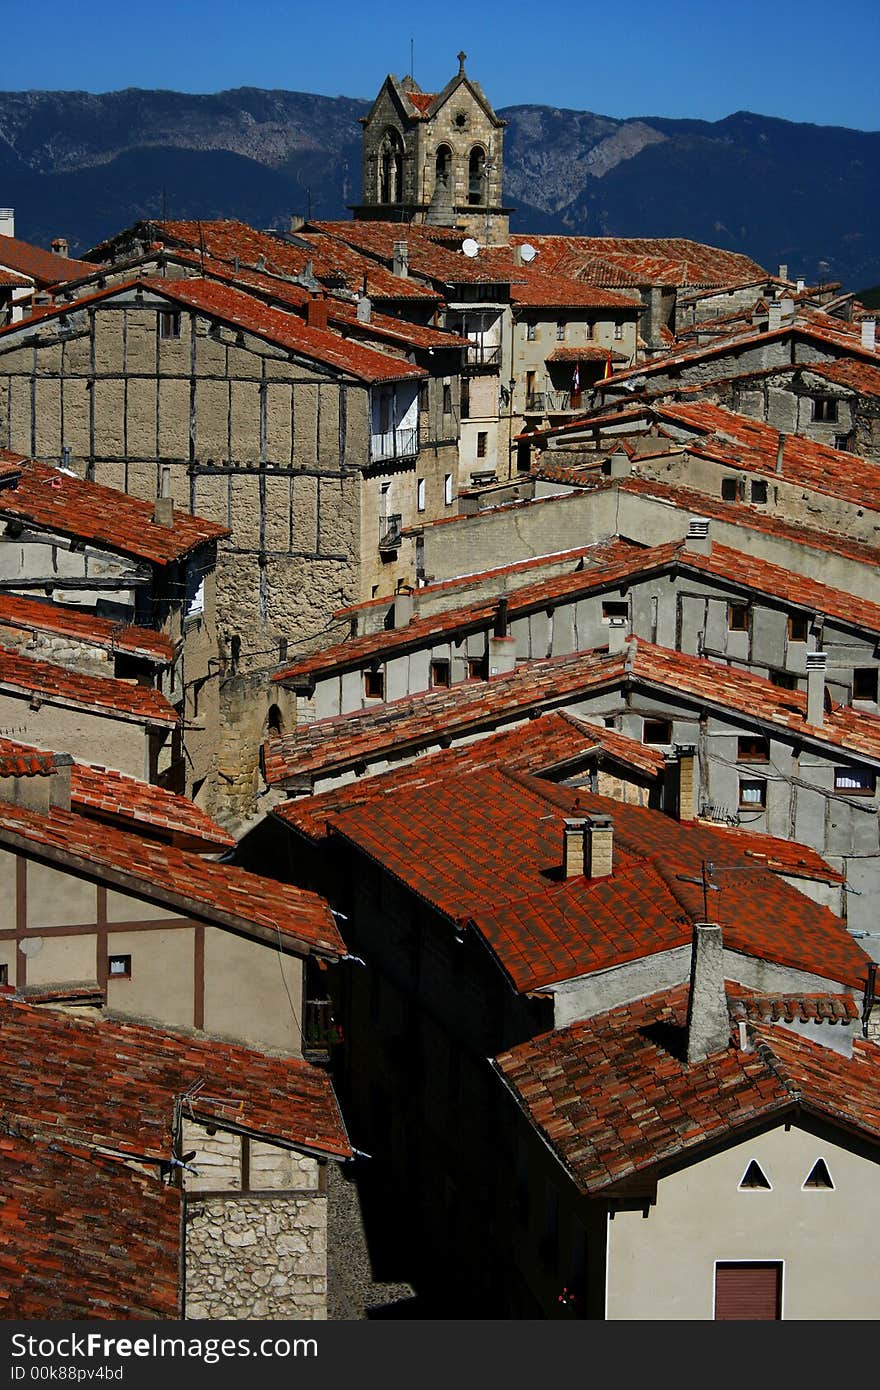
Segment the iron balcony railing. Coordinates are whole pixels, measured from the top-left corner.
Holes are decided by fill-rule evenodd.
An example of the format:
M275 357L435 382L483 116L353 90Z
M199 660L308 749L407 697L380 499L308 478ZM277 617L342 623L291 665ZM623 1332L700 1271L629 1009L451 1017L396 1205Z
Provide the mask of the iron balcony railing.
M472 343L466 351L464 362L465 371L476 372L493 369L500 366L502 349L500 345Z
M580 408L581 402L580 393L573 396L571 392L563 391L547 391L528 394L526 398L525 413L549 414L563 412Z
M412 457L418 454L418 434L416 426L411 428L396 428L380 434L372 434L371 439L370 461L376 461Z

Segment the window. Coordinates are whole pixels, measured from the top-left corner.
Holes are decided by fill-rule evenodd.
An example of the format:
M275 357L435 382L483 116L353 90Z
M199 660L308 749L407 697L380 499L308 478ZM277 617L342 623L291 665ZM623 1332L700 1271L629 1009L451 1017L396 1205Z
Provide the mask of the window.
M470 152L468 171L468 203L473 206L486 202L485 187L486 156L484 151L476 145Z
M488 434L484 431L478 431L476 441L476 456L478 459L486 457L487 453Z
M765 809L766 801L767 783L762 780L749 781L740 779L739 786L739 806L740 810L757 811Z
M855 700L877 702L878 698L878 668L874 667L867 668L856 668L853 673L852 698Z
M461 379L460 398L460 411L462 419L468 419L470 415L469 388L469 380L466 376Z
M812 400L812 417L813 421L830 422L836 422L838 418L838 403L835 399L817 397Z
M451 684L451 668L449 660L443 659L439 659L431 662L430 669L430 683L431 687L442 688L448 688Z
M851 439L851 435L844 435L836 434L834 437L834 447L837 451L848 452L850 447Z
M384 672L379 669L364 670L364 693L367 698L376 699L384 699Z
M835 767L834 772L834 789L850 795L873 795L876 789L876 774L867 768L847 767Z
M803 1190L834 1190L834 1184L826 1163L823 1158L818 1158L803 1184Z
M747 604L735 602L728 603L728 629L731 631L748 631L749 623L749 610Z
M662 719L644 719L643 724L643 743L653 745L665 745L672 743L672 724L670 720Z
M486 665L486 657L467 658L468 679L485 679Z
M563 321L557 321L556 326L556 340L559 342L564 342L566 337L566 323Z
M198 565L192 563L187 566L185 580L185 589L183 615L185 621L195 620L203 615L205 607L205 576Z
M619 322L614 324L613 336L615 341L620 341L623 337L623 325Z
M159 338L163 340L179 339L181 328L181 316L179 312L162 311L158 316L159 330Z
M2 963L0 966L0 988L4 988L8 987L9 981L9 967L7 963Z
M384 134L379 151L379 202L384 203L395 203L401 200L403 179L403 143L400 135L394 128L388 128Z
M771 671L769 676L770 682L779 688L791 690L798 690L798 678L796 674L790 672L777 670Z
M629 615L629 607L628 600L611 600L602 602L602 617L603 621L609 621L614 618L621 618L628 619Z
M417 478L417 511L424 512L426 508L426 483L424 478Z
M279 662L283 662L287 660L288 648L288 640L285 636L278 639L279 651Z
M752 503L762 505L767 503L768 497L768 486L765 480L758 479L751 482L750 497Z
M422 412L428 411L429 406L429 385L428 381L421 381L419 389L419 407Z
M789 641L806 642L808 638L808 618L806 614L791 614L788 618L788 635Z
M533 321L526 324L526 335L527 341L535 341L537 338L537 325Z
M453 503L453 474L446 474L444 478L444 503L447 507Z
M758 761L765 762L769 760L769 740L759 735L738 736L737 743L737 761Z
M130 954L126 955L110 955L108 958L108 975L110 978L125 979L131 978L132 972L132 959Z
M450 384L444 384L442 394L442 411L444 415L450 415L452 412L452 393Z
M715 1320L779 1320L781 1316L782 1262L717 1262L715 1269Z
M593 322L586 322L584 326L585 330L585 337L587 341L593 340L595 328Z
M739 1190L771 1190L771 1184L756 1160L751 1160L739 1184Z
M388 433L391 427L391 395L387 392L383 392L379 398L379 433L384 434Z
M722 500L729 501L734 501L738 500L738 480L734 477L724 477L721 483L721 494Z

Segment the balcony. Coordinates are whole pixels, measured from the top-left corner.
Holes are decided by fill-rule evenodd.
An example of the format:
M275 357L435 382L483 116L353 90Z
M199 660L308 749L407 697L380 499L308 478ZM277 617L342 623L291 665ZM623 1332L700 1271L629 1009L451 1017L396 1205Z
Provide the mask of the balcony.
M524 413L546 416L582 410L582 393L573 394L567 391L545 391L527 395Z
M463 369L467 374L476 374L495 371L500 367L502 353L501 346L497 344L490 344L472 343L465 354Z
M370 458L372 462L415 457L419 453L417 427L410 428L394 428L382 433L371 435Z
M400 547L402 536L402 514L392 514L388 515L380 515L379 522L379 538L378 547L381 553L396 552Z
M331 1048L343 1042L343 1030L334 1018L332 1001L328 998L307 1000L305 1004L305 1014L303 1036L304 1051L307 1055L324 1054Z

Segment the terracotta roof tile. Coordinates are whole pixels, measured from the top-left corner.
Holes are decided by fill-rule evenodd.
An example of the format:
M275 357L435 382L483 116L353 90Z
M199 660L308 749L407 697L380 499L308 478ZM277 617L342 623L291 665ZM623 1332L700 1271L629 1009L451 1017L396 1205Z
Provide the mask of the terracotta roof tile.
M30 694L45 702L95 712L105 711L114 717L150 725L175 726L178 721L178 713L160 692L149 687L114 678L87 675L44 661L22 656L18 650L0 647L0 688Z
M512 243L532 242L544 260L554 268L563 268L570 275L580 271L595 277L599 283L615 283L615 273L629 278L622 283L659 283L669 285L705 285L730 286L766 276L761 267L747 256L683 238L630 238L551 235L511 236Z
M329 832L344 837L455 923L471 922L488 943L516 989L528 991L686 945L704 912L700 875L705 860L714 864L714 918L723 926L727 949L855 986L864 978L868 958L839 919L739 851L730 839L710 826L681 824L663 813L546 782L502 767L450 767L440 781L396 787L393 793L335 811ZM560 876L564 820L595 813L610 815L614 826L614 871L600 879Z
M0 737L0 777L11 777L51 775L55 769L55 753L20 744L4 737Z
M58 861L82 873L123 885L202 919L227 924L273 942L283 941L295 949L331 956L344 954L344 946L326 903L315 894L249 872L236 866L208 861L195 854L85 816L53 808L47 815L0 801L0 842Z
M95 268L82 261L65 258L14 237L0 236L0 265L26 276L40 288L57 284L91 271Z
M116 622L98 616L84 609L0 591L0 629L11 628L35 632L46 632L63 636L111 651L121 651L165 666L174 658L174 645L165 634L128 623Z
M226 849L235 846L235 839L200 808L184 797L118 772L89 764L74 763L71 776L71 801L73 810L104 819L127 822L138 828L152 827L174 843L196 851Z
M648 1176L713 1142L736 1138L756 1122L804 1111L855 1128L872 1141L880 1140L880 1048L856 1038L852 1059L770 1023L752 1029L758 1045L750 1052L729 1047L689 1066L671 1046L676 1034L683 1037L687 1001L685 988L638 1001L518 1046L497 1059L497 1068L526 1113L554 1149L582 1192L599 1192L642 1172Z
M21 477L17 484L0 490L0 518L13 518L159 565L178 562L200 545L215 541L229 533L227 528L176 509L172 527L153 523L154 504L114 489L71 476L52 467L0 449L0 461L20 469Z
M0 1001L0 1060L4 1075L3 1123L0 1127L0 1306L3 1316L21 1318L131 1318L180 1317L179 1290L181 1190L158 1180L158 1161L171 1158L171 1131L176 1100L187 1092L191 1118L223 1128L229 1122L258 1138L334 1158L349 1157L352 1152L328 1076L299 1059L267 1056L243 1046L121 1022L76 1018L15 1001ZM139 1172L126 1164L126 1156L154 1161Z

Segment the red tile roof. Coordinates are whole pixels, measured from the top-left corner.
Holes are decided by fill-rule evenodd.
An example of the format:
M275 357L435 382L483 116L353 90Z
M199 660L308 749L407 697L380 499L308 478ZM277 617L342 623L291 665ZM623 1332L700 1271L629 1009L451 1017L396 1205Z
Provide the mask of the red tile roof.
M451 688L411 695L356 712L314 721L264 745L265 776L270 784L339 773L393 754L397 758L452 738L460 738L563 703L588 690L611 687L629 681L660 688L736 715L741 714L773 731L779 729L840 752L880 761L880 717L835 705L825 713L822 727L806 723L806 695L786 690L750 672L631 639L624 655L612 656L603 649L521 663L514 671L485 680L469 680Z
M713 575L737 588L764 594L789 604L880 634L880 606L731 548L714 543L708 555L687 549L683 542L671 542L644 549L624 544L606 546L604 564L599 556L592 567L540 580L504 593L509 619L668 570L671 574L681 570ZM272 676L278 683L307 681L332 672L355 668L374 658L381 658L489 626L497 615L500 594L424 617L416 616L406 625L353 637L303 657ZM469 576L470 584L485 582L487 574ZM417 599L427 590L417 590Z
M815 1023L818 1027L824 1023L851 1025L861 1016L855 1001L850 994L835 995L823 994L774 995L741 993L737 990L728 990L731 1021Z
M111 651L119 651L164 665L170 663L174 656L174 645L165 634L128 623L116 622L98 616L84 609L0 591L0 641L5 628L56 634Z
M272 809L275 817L317 843L327 834L336 814L349 808L404 795L408 789L431 785L459 772L496 767L542 775L572 761L590 761L595 753L603 764L616 762L652 779L663 769L664 757L659 751L597 724L592 724L562 711L550 713L512 729L418 759L371 778L362 778L326 792L281 803Z
M564 362L599 361L604 362L611 361L622 362L630 360L627 355L618 351L592 344L578 347L559 347L555 349L546 356L545 361L549 363Z
M803 365L805 369L836 384L850 388L862 395L873 397L880 397L880 366L874 367L863 361L842 359L834 362L817 362Z
M703 861L713 863L714 917L723 927L728 950L854 986L864 979L868 958L837 917L742 854L714 828L681 824L662 813L542 781L501 768L455 769L438 782L399 789L394 794L342 809L333 815L330 835L344 837L455 924L472 924L490 947L516 990L529 991L687 945L704 909L700 877ZM564 819L593 813L611 815L614 826L614 872L606 878L562 878L560 872Z
M511 237L511 243L532 242L545 263L570 275L587 274L598 283L658 283L667 285L734 286L767 276L758 264L746 256L683 238L630 238L519 234Z
M55 753L34 748L13 741L5 737L0 737L0 777L12 777L50 775L55 771Z
M181 1190L158 1181L158 1162L172 1158L171 1135L176 1102L186 1094L186 1112L194 1121L236 1128L265 1141L337 1159L353 1154L328 1076L299 1059L267 1056L240 1045L110 1020L91 1021L7 1000L0 1002L0 1061L4 1076L4 1113L0 1133L0 1306L4 1316L22 1318L181 1317L179 1281ZM127 1156L147 1161L147 1175L126 1166Z
M683 1037L687 992L682 989L638 1001L518 1046L498 1058L495 1065L528 1116L552 1146L581 1192L600 1192L640 1174L655 1175L692 1153L695 1160L705 1145L743 1136L756 1123L808 1114L854 1128L871 1141L880 1140L880 1048L855 1038L852 1059L770 1023L753 1027L755 1050L742 1051L731 1046L689 1066L671 1047L671 1038Z
M339 369L369 384L423 377L427 374L422 368L329 331L312 328L287 312L269 306L244 291L204 279L145 279L139 282L143 287L162 294L171 300L245 330L310 360Z
M94 267L88 263L62 257L14 237L0 236L0 266L21 273L41 288L55 285L93 271Z
M177 724L179 716L175 709L159 691L120 679L87 675L44 661L22 656L19 650L0 647L0 689L32 695L47 703L81 709L91 713L106 713L110 716L133 722L171 727Z
M0 287L9 288L30 288L32 284L30 280L16 273L0 268Z
M0 802L0 842L61 864L78 872L111 882L203 920L224 924L279 945L282 941L293 949L335 957L344 953L344 945L325 901L315 894L250 872L236 866L208 861L195 854L79 814L54 808L44 815L17 805Z
M175 509L173 525L165 526L153 522L154 504L114 489L71 476L45 464L0 449L0 461L21 469L21 480L14 486L0 489L0 518L14 517L27 523L159 565L178 562L199 546L215 541L228 534L228 528Z
M719 833L729 839L735 847L749 858L760 862L773 872L791 877L814 880L841 886L845 881L844 876L830 866L818 852L805 845L796 842L737 827L717 826Z
M122 821L142 830L146 827L157 831L175 845L200 852L232 848L236 840L200 808L184 797L110 769L81 763L74 763L71 776L71 810L114 822Z

